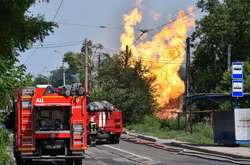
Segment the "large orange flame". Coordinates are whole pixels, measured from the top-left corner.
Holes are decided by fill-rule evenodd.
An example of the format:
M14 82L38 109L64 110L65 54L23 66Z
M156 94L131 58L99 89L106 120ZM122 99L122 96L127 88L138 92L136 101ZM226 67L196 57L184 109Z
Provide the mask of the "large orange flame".
M151 40L145 41L138 40L135 34L135 26L141 22L142 18L142 14L138 8L133 9L129 14L124 15L124 31L121 35L120 39L121 45L121 50L124 51L127 45L132 52L132 56L129 62L131 67L135 62L140 60L142 62L142 66L149 70L149 73L142 75L148 78L153 78L153 82L151 86L153 90L153 94L162 111L156 113L157 116L163 119L172 118L171 111L180 111L181 107L180 98L183 94L185 90L185 86L183 80L180 78L179 73L180 68L184 60L185 50L185 43L187 36L188 30L194 26L195 17L193 12L192 7L190 7L187 14L183 11L179 11L178 15L176 19L170 23L165 25L162 29L153 36Z

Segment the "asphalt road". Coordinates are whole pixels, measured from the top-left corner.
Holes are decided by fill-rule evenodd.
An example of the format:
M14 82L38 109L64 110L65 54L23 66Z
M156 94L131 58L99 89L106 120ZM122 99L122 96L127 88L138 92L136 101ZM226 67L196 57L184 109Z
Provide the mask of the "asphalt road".
M99 145L96 147L92 147L87 150L86 154L87 154L86 158L83 162L83 165L139 165L143 164L148 165L230 165L230 163L225 163L221 162L202 159L194 157L179 155L177 153L165 151L160 149L157 149L152 147L139 144L136 144L124 141L121 141L120 144L113 145L107 144ZM58 162L50 163L49 162L37 163L37 162L33 164L40 165L56 165L54 164L62 165L66 165L62 162Z

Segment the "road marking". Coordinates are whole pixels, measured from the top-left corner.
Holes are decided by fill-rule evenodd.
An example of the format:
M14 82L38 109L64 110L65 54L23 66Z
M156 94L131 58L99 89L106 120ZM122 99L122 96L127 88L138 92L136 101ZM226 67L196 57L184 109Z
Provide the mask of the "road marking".
M130 152L127 151L122 149L107 145L104 145L105 147L120 151L121 152L132 155L139 158L145 159L150 161L154 161L152 159L147 157L143 156Z

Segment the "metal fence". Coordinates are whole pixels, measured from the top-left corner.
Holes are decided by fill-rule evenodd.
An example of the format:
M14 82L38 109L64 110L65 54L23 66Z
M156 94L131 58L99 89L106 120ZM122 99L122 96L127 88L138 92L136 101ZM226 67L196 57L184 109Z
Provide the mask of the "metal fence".
M177 119L176 117L177 123L177 129L185 129L185 130L190 132L191 134L193 131L193 124L196 123L207 123L212 126L213 126L213 123L214 113L220 110L206 110L198 111L192 110L194 111L184 112L171 112L177 114ZM184 119L184 123L183 121Z

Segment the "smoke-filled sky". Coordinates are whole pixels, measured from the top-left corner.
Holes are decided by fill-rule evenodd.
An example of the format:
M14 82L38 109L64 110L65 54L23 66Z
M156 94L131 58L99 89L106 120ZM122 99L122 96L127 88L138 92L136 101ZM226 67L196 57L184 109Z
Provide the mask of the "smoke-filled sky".
M64 53L71 51L80 52L81 42L85 37L96 43L100 43L104 45L104 49L103 51L111 53L118 52L120 45L120 35L123 30L123 15L127 13L137 5L135 0L77 0L64 0L55 21L59 23L59 27L55 29L55 32L46 38L43 43L44 48L33 49L33 48L20 55L20 62L25 64L27 67L29 72L34 75L43 74L48 75L50 71L59 67L62 65L62 58ZM143 0L139 6L143 12L143 19L141 24L136 29L148 29L159 26L167 22L170 18L175 18L179 10L187 10L188 6L192 6L196 7L195 4L197 0ZM30 9L29 14L40 14L45 15L46 20L52 20L60 3L60 0L54 0L49 3L38 3ZM106 26L106 28L100 28L97 26ZM35 45L41 45L38 41ZM197 13L198 17L201 14Z

